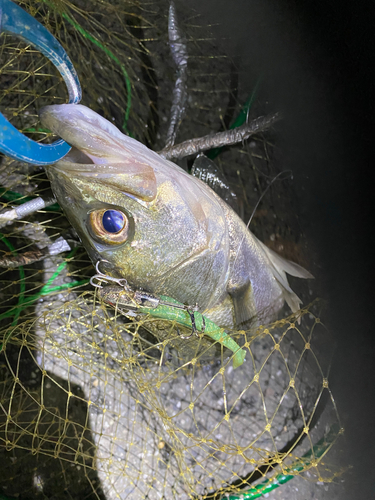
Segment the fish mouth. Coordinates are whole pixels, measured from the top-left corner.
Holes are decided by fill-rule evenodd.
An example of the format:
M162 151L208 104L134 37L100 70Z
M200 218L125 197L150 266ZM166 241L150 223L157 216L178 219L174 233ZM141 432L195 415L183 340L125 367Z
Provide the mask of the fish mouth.
M42 124L64 140L70 145L80 151L84 156L80 155L73 151L73 158L79 160L78 163L87 162L87 158L96 164L118 161L124 158L124 144L126 137L111 123L90 109L82 105L76 104L64 104L60 105L52 105L44 107L40 110L39 115Z
M64 182L72 182L74 178L100 184L137 197L142 201L153 201L157 194L157 184L153 165L160 159L156 153L152 152L139 142L122 134L113 124L85 106L73 104L47 106L41 109L40 116L42 124L71 145L72 149L63 159L47 168L55 176L60 173L64 175Z
M95 164L94 160L89 156L75 146L72 146L71 150L58 162L52 166L59 164L64 164L64 170L70 171L74 170L73 165L77 165L77 169L79 172L82 168L81 166L87 165L87 166Z

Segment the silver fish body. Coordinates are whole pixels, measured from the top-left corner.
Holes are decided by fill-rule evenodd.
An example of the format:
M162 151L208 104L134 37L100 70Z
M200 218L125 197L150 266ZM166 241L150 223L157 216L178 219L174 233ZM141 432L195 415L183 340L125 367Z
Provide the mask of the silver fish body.
M62 161L48 167L47 171L55 195L70 222L76 230L93 262L104 259L113 264L112 272L126 279L131 287L171 297L186 304L198 304L200 311L221 327L230 328L272 321L286 300L293 312L298 310L300 301L288 284L286 273L303 278L313 277L300 266L284 259L269 249L254 236L234 211L204 183L135 140L122 134L114 125L83 105L66 105L47 106L41 112L42 123L74 147ZM123 214L126 225L115 241L103 233L103 227L97 232L97 219L107 210Z

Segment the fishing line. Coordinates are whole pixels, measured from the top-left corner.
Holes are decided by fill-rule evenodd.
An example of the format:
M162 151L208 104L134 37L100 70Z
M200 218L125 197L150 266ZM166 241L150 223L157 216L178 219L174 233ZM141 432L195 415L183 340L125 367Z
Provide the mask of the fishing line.
M285 170L276 175L268 185L258 200L255 206L247 224L246 227L248 230L257 209L261 201L272 185L276 180L281 178L285 173L286 175L282 180L289 179L292 175L292 171L290 170ZM234 261L233 266L234 267L238 257L240 249L246 236L246 232L243 236L241 241L238 247L237 253Z
M119 66L124 77L127 93L127 108L126 106L124 121L122 127L129 136L130 134L127 128L127 123L129 118L131 106L131 85L129 77L125 67L120 61L113 53L111 50L106 47L98 40L94 36L88 32L72 18L63 11L60 15L71 24L82 36L86 38L99 48L111 59ZM51 2L47 0L43 0L49 7L54 8L54 6Z
M282 474L279 474L275 477L263 481L250 489L242 491L238 494L230 494L226 496L227 500L253 500L264 496L292 479L300 472L302 472L308 468L315 461L326 454L335 442L341 432L337 425L332 425L327 434L313 446L312 450L310 450L284 470Z
M259 77L256 83L252 92L232 124L229 128L231 130L236 128L248 122L248 118L250 110L255 100L262 77ZM221 153L223 147L217 147L219 148L214 148L207 152L206 156L213 160L215 158Z
M60 285L51 286L53 282L60 274L66 266L70 259L74 256L78 249L78 246L70 252L65 260L60 264L55 272L45 285L41 288L39 292L27 298L24 297L26 288L25 283L25 275L23 266L19 266L20 278L21 278L19 299L17 305L4 313L0 314L0 320L8 317L15 316L11 326L16 326L19 317L22 311L27 307L42 297L50 295L55 292L60 292L64 290L88 284L89 279L79 280L74 281ZM18 255L11 243L0 233L0 240L6 244L13 255ZM4 345L0 344L0 353Z

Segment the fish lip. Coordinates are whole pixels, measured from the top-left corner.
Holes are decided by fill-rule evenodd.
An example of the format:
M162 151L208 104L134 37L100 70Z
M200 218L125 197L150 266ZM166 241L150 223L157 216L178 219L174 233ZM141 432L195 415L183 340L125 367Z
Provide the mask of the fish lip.
M118 191L129 193L145 201L153 201L157 195L158 182L156 174L161 160L156 153L152 152L139 142L122 134L114 125L90 109L78 104L49 105L40 111L41 122L68 143L73 146L71 151L61 160L54 165L49 166L50 171L56 174L63 174L94 183L101 183Z
M88 162L83 163L74 161L70 161L70 159L65 157L65 158L61 160L54 164L49 165L46 169L51 169L66 176L67 175L73 175L76 177L86 178L88 177L93 180L100 175L107 177L118 174L118 167L115 163L111 165L105 164L99 164L92 162L90 163L91 159L87 158Z
M122 193L134 196L138 199L148 202L155 200L157 193L157 180L153 168L146 163L135 163L130 161L103 163L78 163L72 160L68 157L47 168L47 173L50 168L50 175L63 175L68 178L68 182L73 183L74 179L95 184L101 183L103 185ZM80 159L84 159L84 156L80 155ZM76 160L76 155L71 159Z
M81 173L93 174L93 166L96 164L70 162L70 161L63 159L54 164L50 165L46 168L55 170L63 174L71 174L73 173L79 175Z
M112 123L104 118L89 107L76 103L57 104L48 105L41 108L38 113L42 124L49 127L53 131L58 134L60 127L69 122L69 128L80 127L80 121L89 126L94 125L95 128L99 128L103 133L106 133L115 138L122 139L124 134Z
M134 144L128 144L129 138L125 135L113 124L89 108L79 104L61 104L45 106L39 111L39 115L41 123L55 134L59 136L71 146L82 153L81 157L89 158L86 163L93 162L97 164L107 163L107 161L121 162L128 159L132 152L127 151L127 148L134 149ZM83 163L81 158L78 163Z

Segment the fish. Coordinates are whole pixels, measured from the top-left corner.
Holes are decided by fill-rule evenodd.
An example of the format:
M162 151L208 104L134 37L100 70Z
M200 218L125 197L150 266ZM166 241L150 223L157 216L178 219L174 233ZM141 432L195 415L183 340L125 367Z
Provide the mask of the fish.
M314 277L299 265L283 258L256 238L236 213L206 184L134 139L124 134L111 123L92 110L80 104L47 105L40 112L41 123L73 147L65 158L45 168L55 196L94 264L100 260L109 262L109 275L126 279L131 288L168 296L184 304L197 304L199 312L222 328L232 329L255 326L273 321L286 302L293 312L299 311L301 301L288 283L287 274L305 279Z

